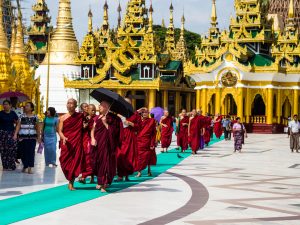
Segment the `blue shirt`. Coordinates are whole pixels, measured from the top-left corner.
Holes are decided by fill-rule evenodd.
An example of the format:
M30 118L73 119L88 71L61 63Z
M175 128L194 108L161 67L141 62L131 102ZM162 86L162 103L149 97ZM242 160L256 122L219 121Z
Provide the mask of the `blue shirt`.
M14 111L9 111L11 112L7 113L4 111L0 111L0 130L5 131L13 132L15 129L15 124L18 120L18 116L17 115Z
M228 119L226 119L222 121L222 125L224 129L225 128L228 127L231 123L232 122Z

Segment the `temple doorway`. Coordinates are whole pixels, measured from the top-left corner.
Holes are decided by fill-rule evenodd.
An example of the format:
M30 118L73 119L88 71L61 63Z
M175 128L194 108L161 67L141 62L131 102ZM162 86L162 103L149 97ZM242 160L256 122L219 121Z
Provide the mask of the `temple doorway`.
M237 105L234 98L232 94L227 94L224 99L222 107L223 107L222 114L227 115L237 115Z
M255 98L252 105L252 115L255 116L265 116L266 112L266 107L263 99L261 95L259 94L258 93L255 97Z

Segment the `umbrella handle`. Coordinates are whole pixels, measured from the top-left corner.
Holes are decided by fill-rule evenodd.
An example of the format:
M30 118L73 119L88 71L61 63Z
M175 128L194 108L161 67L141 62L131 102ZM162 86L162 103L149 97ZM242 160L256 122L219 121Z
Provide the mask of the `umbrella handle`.
M110 105L107 112L105 116L109 113L110 110L112 105L113 105L115 101L114 99L111 105Z

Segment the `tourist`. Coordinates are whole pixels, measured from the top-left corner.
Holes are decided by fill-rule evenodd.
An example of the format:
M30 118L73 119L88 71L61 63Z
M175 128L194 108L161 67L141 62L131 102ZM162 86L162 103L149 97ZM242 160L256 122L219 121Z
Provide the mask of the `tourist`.
M118 115L122 119L120 137L121 145L118 150L117 157L117 165L118 181L122 181L125 178L126 181L130 181L129 180L128 176L133 174L135 171L137 160L138 153L137 150L137 134L141 120L140 114L144 108L138 110L130 117L126 119L124 116ZM131 104L131 99L126 98L125 100Z
M192 154L197 154L197 150L198 151L200 146L200 142L201 130L199 124L199 117L197 114L196 109L192 110L191 115L189 122L188 131L189 143L192 150Z
M188 148L188 134L189 118L185 109L183 109L178 118L176 136L177 134L177 144L179 148L180 146L181 152L185 152Z
M15 162L17 154L17 133L15 136L15 126L18 121L18 117L16 113L12 110L11 102L8 100L4 100L3 103L3 109L0 113L0 151L3 169L4 170L15 170L16 166Z
M167 151L171 144L172 140L172 135L174 130L173 125L173 120L171 116L170 115L168 110L164 110L164 117L163 115L160 121L161 129L161 145L162 151L160 152L164 153L167 152Z
M220 114L216 114L215 118L214 119L214 132L217 138L220 139L222 135L222 116Z
M293 118L293 120L289 123L290 135L290 148L292 153L293 153L295 149L298 154L299 152L299 136L300 122L298 120L298 115L294 115Z
M104 101L100 103L99 108L100 115L95 121L93 128L91 132L91 145L93 146L92 155L93 174L98 177L97 184L96 188L102 192L106 192L107 187L112 183L113 179L116 174L116 161L117 147L119 146L120 130L120 125L121 121L119 117L114 114L109 112L110 103Z
M67 107L68 113L64 115L60 118L59 125L60 146L61 152L60 158L59 158L62 170L66 178L69 182L68 189L72 191L75 190L74 185L75 178L79 176L82 170L83 158L83 147L82 143L83 127L83 113L76 113L77 101L74 99L69 99L67 102Z
M84 115L83 122L83 143L84 157L84 161L82 169L82 175L79 179L79 182L85 184L86 182L86 178L90 176L91 176L90 184L91 183L95 183L93 173L91 154L91 145L90 147L91 139L91 131L93 127L94 123L94 120L96 116L96 106L93 104L87 105L89 104L84 103L82 104L81 105L81 109L83 112L83 117Z
M233 126L234 142L234 152L239 151L240 153L242 149L242 145L244 144L244 138L246 137L247 139L247 135L246 130L244 124L242 124L240 118L238 117L236 118L236 122Z
M136 177L141 177L142 174L141 171L148 167L148 176L152 176L151 169L151 165L156 165L157 159L155 149L156 128L156 124L155 119L151 118L149 118L149 113L148 109L146 109L142 111L141 116L142 114L142 119L140 123L140 126L137 138L137 143L138 155L137 166L136 171L138 171L138 173Z
M231 122L229 114L224 120L223 118L222 125L224 133L224 137L226 141L230 140L231 134Z
M46 166L53 167L57 167L56 161L56 157L57 137L58 127L59 121L57 116L56 118L56 112L55 108L51 107L49 107L46 113L46 117L44 120L44 124L42 134L43 134L44 150L45 158L45 162Z
M15 136L18 134L19 141L18 146L19 150L21 154L21 159L23 164L23 168L22 172L32 174L33 172L35 156L35 151L37 140L39 144L41 141L40 128L38 118L33 112L34 112L34 104L31 102L27 102L24 108L24 114L22 114L19 118L19 120L17 125L14 139L18 138Z

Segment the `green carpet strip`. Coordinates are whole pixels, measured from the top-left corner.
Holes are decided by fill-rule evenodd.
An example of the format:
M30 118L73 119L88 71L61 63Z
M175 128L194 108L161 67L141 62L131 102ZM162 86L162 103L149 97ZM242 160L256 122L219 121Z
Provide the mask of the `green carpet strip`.
M81 203L101 197L102 197L111 193L117 192L130 187L154 178L160 175L181 162L189 156L191 152L181 153L177 150L172 150L167 153L157 155L158 161L157 166L152 166L152 171L153 177L146 177L136 178L132 176L128 182L114 182L108 190L108 193L102 193L95 189L95 184L85 184L75 183L75 187L77 190L72 192L68 190L66 185L56 187L44 190L6 199L0 201L0 225L9 224L27 219L45 214ZM219 141L214 138L210 145L211 145ZM179 152L180 157L177 156Z

